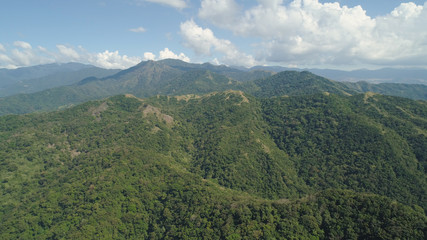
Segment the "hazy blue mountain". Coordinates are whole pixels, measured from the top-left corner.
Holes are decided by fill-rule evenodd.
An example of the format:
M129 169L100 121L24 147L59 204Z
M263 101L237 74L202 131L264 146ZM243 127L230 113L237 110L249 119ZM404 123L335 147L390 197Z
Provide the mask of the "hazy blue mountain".
M88 65L76 63L68 63L64 64L51 64L34 66L15 69L0 69L0 97L10 96L21 93L31 93L40 91L51 88L73 84L78 82L85 78L91 77L102 78L116 73L120 70L110 69L104 69Z
M387 95L396 96L414 99L419 100L427 100L427 85L421 84L415 84L393 83L381 83L375 84L364 82L343 82L343 84L352 89L359 92L373 92L382 94Z
M422 84L427 85L427 69L408 69L390 68L386 68L375 70L370 70L364 69L348 71L341 70L325 69L309 69L289 68L277 66L256 66L249 69L252 70L264 70L276 72L287 71L291 70L300 71L309 71L313 73L336 81L349 82L357 82L362 81L372 83L395 83L418 84Z
M369 70L363 69L359 70L347 71L320 69L310 69L310 71L314 73L337 81L354 82L365 81L371 83L395 83L418 84L423 84L427 85L427 69L409 69L387 68L375 70Z
M15 83L15 82L20 80L38 78L50 75L55 73L62 72L70 72L92 67L93 66L77 63L69 63L63 64L54 63L50 64L47 64L28 67L24 67L15 69L0 69L0 88L11 83Z

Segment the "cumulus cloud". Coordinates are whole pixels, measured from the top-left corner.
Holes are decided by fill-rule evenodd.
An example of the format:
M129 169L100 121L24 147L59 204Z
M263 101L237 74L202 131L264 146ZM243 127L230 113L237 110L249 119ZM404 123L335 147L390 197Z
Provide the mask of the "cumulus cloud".
M0 68L15 68L57 62L80 62L90 64L104 68L108 68L125 69L138 64L142 59L138 57L130 57L126 55L120 55L118 51L106 51L99 53L91 53L85 50L83 47L79 46L77 48L60 44L56 45L56 51L52 51L40 46L33 48L29 43L21 41L15 41L13 44L14 48L9 49L3 45L0 46Z
M144 55L143 61L144 59L144 61L151 60L153 61L157 59L156 58L155 54L154 54L151 52L145 52Z
M143 60L147 61L148 60L154 60L173 59L178 59L186 62L190 62L190 58L185 55L184 53L176 54L168 48L165 48L159 52L159 57L155 57L157 56L151 52L146 52L145 51Z
M92 56L90 59L89 63L105 68L114 69L123 69L128 68L137 64L141 61L141 59L137 57L129 57L126 55L120 55L118 51L113 51L111 52L107 50L105 51Z
M258 0L258 5L242 11L234 0L203 0L199 12L199 17L221 28L232 31L235 35L260 39L255 45L257 61L310 65L325 64L349 64L366 63L382 65L397 65L411 62L423 65L427 64L427 29L421 22L427 22L427 1L422 7L413 3L403 3L386 16L370 17L361 6L350 7L342 6L337 2L327 3L321 3L317 0L295 0L285 3L281 0ZM206 53L207 46L198 45L196 51ZM223 10L229 5L230 10Z
M251 56L241 52L228 40L222 39L218 39L214 34L209 28L203 28L199 26L192 20L184 22L180 26L180 31L185 45L190 48L194 50L196 54L208 56L211 55L211 50L221 53L223 56L222 61L227 64L239 65L248 66L253 66L255 62L254 58Z
M6 50L4 46L2 46L4 45L0 43L0 52L5 52Z
M64 45L56 45L57 49L58 49L61 56L69 61L78 61L80 58L79 52L78 54L77 51L70 47L68 47ZM47 50L42 48L41 50Z
M17 66L11 63L15 62L10 58L10 57L5 54L0 53L0 68L4 68L13 69L17 68Z
M15 41L14 44L14 46L24 49L32 49L32 47L29 43L22 41Z
M181 9L188 7L186 1L182 0L146 0L144 1L155 3L157 3L169 6L174 8Z
M170 58L175 59L179 59L183 61L190 62L190 58L183 53L176 54L168 48L165 48L159 52L158 57L153 53L149 52L144 53L143 57L137 57L122 55L117 51L111 51L107 50L97 53L89 52L81 46L76 47L59 44L56 45L56 51L52 51L40 46L34 48L27 42L18 41L13 43L14 48L9 49L0 43L0 68L15 68L56 62L60 62L64 63L69 62L79 62L89 64L100 67L110 69L125 69L133 66L144 60L160 60Z
M14 48L8 50L3 45L3 53L0 59L0 67L15 68L22 66L27 66L33 63L36 64L42 64L51 62L47 57L32 48L31 44L23 41L15 41L13 44Z
M167 48L163 49L165 50L160 51L159 56L159 60L166 59L178 59L186 62L190 62L190 58L189 58L183 53L181 53L178 55L171 51Z
M146 29L142 27L137 27L139 28L135 28L129 29L129 31L137 33L141 33L146 32Z
M234 19L238 16L240 7L232 0L205 0L201 2L201 7L199 11L199 17L204 19L208 19L214 23L214 24L223 26L232 27ZM214 11L211 10L214 9Z
M423 6L418 6L414 3L412 2L408 2L410 3L403 3L398 7L394 9L391 13L392 16L395 17L402 17L406 19L414 17L418 17L421 12L422 12L423 8Z

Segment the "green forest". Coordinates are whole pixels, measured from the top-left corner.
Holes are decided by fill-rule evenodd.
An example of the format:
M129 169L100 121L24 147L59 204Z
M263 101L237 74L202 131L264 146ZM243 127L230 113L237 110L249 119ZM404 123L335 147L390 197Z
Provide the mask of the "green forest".
M58 111L20 115L7 115L0 117L0 239L425 239L427 234L427 102L371 93L357 93L350 89L327 84L324 80L308 81L292 88L296 82L273 81L275 76L244 84L203 72L192 72L199 84L182 81L165 83L162 87L166 95L179 90L179 96L158 95L147 98L126 94L88 102ZM214 79L221 79L213 83L217 86L233 85L245 91L221 89L213 93L205 83ZM198 89L201 94L184 91L181 86ZM312 80L312 75L304 72L297 76Z

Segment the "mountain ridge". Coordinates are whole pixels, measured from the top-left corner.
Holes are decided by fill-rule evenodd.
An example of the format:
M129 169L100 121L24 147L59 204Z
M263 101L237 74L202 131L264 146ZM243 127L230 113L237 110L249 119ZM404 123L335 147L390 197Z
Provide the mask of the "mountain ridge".
M380 85L340 83L306 72L287 72L275 74L263 71L259 72L254 71L246 72L222 66L216 66L209 64L192 64L177 60L163 60L161 61L147 61L125 70L119 72L114 75L102 78L86 78L73 85L49 89L44 91L27 95L16 95L6 98L0 98L0 115L13 113L18 114L39 111L52 110L59 107L64 107L90 100L102 98L120 94L131 93L138 97L147 97L163 93L176 94L166 87L175 85L175 92L182 94L198 93L196 89L191 89L191 85L183 85L188 89L178 89L179 82L196 81L191 77L196 77L199 71L212 71L214 79L204 82L203 93L229 89L245 91L255 96L267 97L291 94L309 94L321 92L328 92L342 94L351 94L360 93L367 90L417 99L426 99L427 86L417 85L394 85L386 84ZM231 84L226 83L220 79L230 78ZM238 81L239 78L246 78L246 81ZM190 79L182 79L183 75ZM232 77L237 74L241 77Z
M367 82L372 84L379 83L397 83L416 84L420 84L427 85L427 70L422 68L415 68L411 69L403 68L383 68L374 70L364 69L351 70L347 71L343 70L329 69L303 68L289 68L277 66L256 66L246 70L252 70L256 69L267 70L276 72L287 71L309 71L313 73L336 81L345 82Z

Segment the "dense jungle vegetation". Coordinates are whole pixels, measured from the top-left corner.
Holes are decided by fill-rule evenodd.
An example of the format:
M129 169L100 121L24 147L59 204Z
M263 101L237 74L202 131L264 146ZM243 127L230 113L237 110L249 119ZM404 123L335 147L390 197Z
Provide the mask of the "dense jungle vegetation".
M56 112L0 116L0 239L425 239L427 232L426 170L427 166L427 102L370 93L350 95L349 91L328 86L329 92L325 90L287 96L282 92L271 98L258 98L240 91L220 91L203 95L159 96L142 99L126 94L89 102ZM212 75L197 73L205 79L210 79ZM164 89L174 89L176 85L170 83ZM233 84L224 79L223 84ZM196 86L183 82L187 86Z

